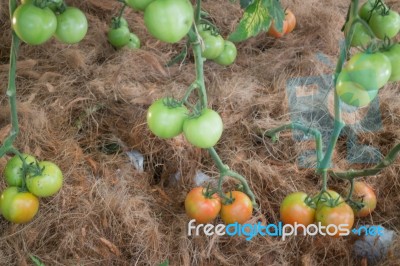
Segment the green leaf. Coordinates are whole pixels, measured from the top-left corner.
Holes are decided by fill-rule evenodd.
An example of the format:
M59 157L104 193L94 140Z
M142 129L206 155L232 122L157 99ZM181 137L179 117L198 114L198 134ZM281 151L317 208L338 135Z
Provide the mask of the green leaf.
M271 17L267 8L263 3L263 2L267 0L256 0L246 8L242 18L239 23L239 24L234 32L230 34L231 35L227 38L231 41L235 42L239 42L255 36L259 34L260 32L268 30L272 22Z
M242 9L246 9L248 6L254 2L254 0L240 0L240 5Z
M263 1L263 5L269 12L270 16L271 16L274 23L274 25L277 30L277 31L282 32L283 28L283 22L285 17L285 13L281 5L280 0L261 0Z
M158 265L160 266L169 266L169 260L168 259L163 262Z
M30 257L33 262L36 266L45 266L45 264L41 262L38 258L32 255L30 255Z

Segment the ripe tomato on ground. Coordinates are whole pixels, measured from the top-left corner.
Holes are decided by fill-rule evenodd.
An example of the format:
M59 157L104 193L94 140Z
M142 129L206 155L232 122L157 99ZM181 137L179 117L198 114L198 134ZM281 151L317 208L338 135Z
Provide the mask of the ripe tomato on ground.
M327 226L332 225L336 226L337 230L336 234L331 236L339 237L339 225L344 225L341 227L346 229L351 230L354 223L354 214L352 209L347 203L343 202L338 205L333 207L326 205L322 205L317 208L315 218L316 222L320 222L322 226ZM334 233L331 228L333 227L325 229L332 234Z
M287 34L293 31L296 25L296 19L294 14L291 10L287 9L286 8L285 15L285 20L287 24L287 28L285 32L285 34Z
M26 43L30 45L39 45L44 43L50 39L56 31L57 25L57 19L55 15L51 9L47 8L43 8L43 9L32 4L23 4L18 6L13 14L12 19L12 27L15 32L20 39Z
M284 36L288 29L288 24L285 20L283 23L283 27L281 32L276 29L274 24L273 21L268 31L268 35L272 36L276 38L280 38Z
M218 57L213 60L220 65L225 66L231 65L235 60L237 55L237 50L235 44L227 40L225 40L224 49L220 55Z
M148 126L152 133L161 138L172 138L181 134L183 130L183 126L188 114L188 110L184 105L173 107L167 105L167 99L163 98L156 101L149 107L147 114L147 122Z
M48 197L53 195L57 193L61 189L63 182L63 175L60 169L57 165L52 162L48 161L42 161L38 164L41 169L41 174L37 175L28 175L26 179L26 185L29 191L36 196L41 197Z
M13 186L20 187L22 186L23 173L22 171L23 163L19 156L15 155L9 160L8 161L5 167L4 171L4 175L6 182L9 186ZM36 163L36 159L32 156L27 154L22 154L22 156L25 160L27 164L31 164Z
M204 149L213 147L219 140L222 134L223 130L223 123L221 118L219 114L211 109L206 108L202 110L200 115L195 117L190 117L184 121L183 126L183 132L188 142L197 147L204 148Z
M54 36L60 41L67 44L72 44L80 42L85 36L87 32L88 28L88 23L85 15L80 9L73 7L67 7L63 13L57 15L57 27Z
M355 215L358 217L365 217L371 214L376 207L377 199L376 200L376 195L372 188L367 184L364 182L355 182L354 185L353 197L354 197L356 201L362 202L365 204L363 208L359 210L354 210Z
M11 222L19 224L22 223L26 223L32 220L37 213L39 208L39 202L38 198L29 192L20 192L18 187L10 187L3 191L0 197L0 210L5 219Z
M169 43L175 43L181 40L189 32L194 20L194 13L192 4L187 0L155 0L148 5L144 13L144 19L145 25L150 34L157 39Z
M280 217L283 223L290 224L294 225L295 222L302 225L307 226L314 222L315 214L315 209L306 204L306 200L308 197L305 192L295 192L286 196L282 202L280 208Z
M185 209L187 214L191 219L195 219L197 223L203 223L201 224L212 222L218 215L220 211L221 207L221 203L220 199L217 194L215 194L208 196L206 194L205 188L201 187L196 187L191 190L187 195L185 201Z
M242 224L249 220L251 218L253 209L252 203L249 197L244 193L240 191L234 191L226 193L226 196L229 197L232 195L233 201L232 203L222 204L220 215L225 224L231 224L236 222Z

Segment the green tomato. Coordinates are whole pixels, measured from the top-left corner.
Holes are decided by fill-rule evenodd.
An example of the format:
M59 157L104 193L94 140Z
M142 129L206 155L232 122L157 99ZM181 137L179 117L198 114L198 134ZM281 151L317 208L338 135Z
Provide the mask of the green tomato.
M125 1L127 5L135 10L142 11L144 11L149 4L155 0L127 0Z
M50 39L53 35L56 30L57 26L57 19L53 11L48 8L42 9L31 4L25 4L17 7L12 17L12 27L15 32L20 39L28 44L33 45L39 45L44 43Z
M237 50L235 44L227 40L225 40L224 50L223 51L218 57L214 59L215 62L221 65L226 66L230 65L235 61L237 54Z
M145 25L150 34L157 39L169 43L175 43L181 40L189 31L194 20L194 12L191 3L187 0L155 0L147 7L144 13L144 19Z
M223 52L224 48L224 39L219 35L215 36L211 34L211 31L200 31L200 36L202 37L204 44L204 49L202 52L202 57L206 58L207 59L214 59L216 58Z
M130 32L128 28L123 26L118 27L120 28L111 28L108 32L108 40L114 47L119 48L120 48L128 44L130 39Z
M36 196L41 197L46 197L51 196L57 193L61 189L63 182L63 175L59 167L55 164L49 161L39 161L39 166L42 170L41 174L34 176L28 175L26 180L26 184L29 191Z
M354 27L353 37L352 38L351 42L351 46L354 47L360 46L365 47L370 43L372 38L371 37L368 33L366 28L365 27L365 26L360 23L356 23ZM347 25L350 25L351 24L346 25L345 30L346 36L349 32L349 26Z
M400 29L400 15L396 12L392 10L390 10L387 15L382 15L378 13L374 13L371 18L369 22L369 24L372 30L378 38L383 40L385 37L392 38L396 36L399 33Z
M183 131L186 138L191 144L197 147L204 148L210 148L214 146L219 140L222 134L223 130L223 123L220 115L216 112L207 108L202 110L201 114L197 117L189 118L184 122L183 127Z
M366 90L377 90L384 86L388 81L391 75L392 70L390 61L384 54L380 53L375 53L371 54L367 53L358 53L351 58L347 63L345 67L346 73L344 74L348 74L347 81L351 81L359 84Z
M22 169L23 163L19 156L17 155L16 155L10 159L7 163L4 170L4 175L7 185L12 186L21 187L23 182L23 174ZM25 160L27 164L32 164L36 163L36 159L32 156L27 154L22 154L22 156Z
M127 21L124 17L120 17L119 27L125 27L129 28L129 25Z
M391 62L392 70L391 77L390 75L389 81L400 81L400 44L398 43L394 45L388 50L383 52L382 52L390 61Z
M127 45L128 48L135 49L139 49L141 45L140 40L137 35L133 34L135 33L130 33L130 39Z
M375 0L369 0L363 4L360 8L358 13L361 18L366 21L370 18L372 9L373 9ZM376 12L375 9L374 12Z
M188 111L186 107L184 106L171 107L166 104L167 99L159 99L152 104L149 108L147 114L147 122L148 126L152 133L161 138L167 139L168 138L172 138L181 134L183 130L183 126L184 122L187 117Z
M37 213L39 208L39 202L38 198L31 193L27 192L20 192L18 187L10 187L3 191L0 197L0 209L1 213L5 219L11 222L19 224L26 223L32 220Z
M80 42L85 36L87 32L88 28L88 23L85 15L80 9L73 7L67 7L65 11L57 16L57 28L54 36L60 41L67 44L72 44Z

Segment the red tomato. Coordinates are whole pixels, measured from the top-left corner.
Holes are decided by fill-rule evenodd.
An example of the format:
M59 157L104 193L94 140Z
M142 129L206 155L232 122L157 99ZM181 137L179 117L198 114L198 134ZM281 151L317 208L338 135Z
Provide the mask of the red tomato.
M279 32L275 27L273 21L269 29L268 34L268 35L272 36L276 38L280 38L284 36L288 29L288 24L285 20L283 23L283 25L282 32Z
M249 197L245 193L238 191L233 191L225 195L229 197L232 193L233 202L229 204L222 204L220 215L225 224L232 224L236 222L242 224L249 220L251 218L253 209L252 203Z
M219 212L221 208L221 204L220 199L216 193L208 197L205 193L205 189L202 187L196 187L189 192L186 197L185 202L185 209L187 214L190 218L195 219L197 223L202 223L200 224L208 223L212 221L217 217Z

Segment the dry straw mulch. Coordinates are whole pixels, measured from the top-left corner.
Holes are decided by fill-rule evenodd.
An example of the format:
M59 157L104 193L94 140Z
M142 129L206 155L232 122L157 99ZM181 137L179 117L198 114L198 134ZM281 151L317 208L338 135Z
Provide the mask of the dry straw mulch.
M26 225L13 225L0 218L0 265L30 265L29 254L37 256L47 265L156 265L168 258L172 265L353 265L361 263L351 254L354 238L332 239L320 237L292 237L284 241L270 237L257 237L248 243L243 237L188 237L186 231L188 219L184 212L183 203L185 195L194 185L192 180L197 169L217 178L217 170L206 152L192 147L181 138L164 141L153 136L146 127L145 113L152 100L168 95L181 96L195 77L192 57L184 64L164 69L164 65L184 44L169 45L156 41L146 32L141 14L128 10L125 17L144 45L141 50L115 50L107 43L106 32L111 16L117 13L118 1L66 1L85 10L90 24L89 34L80 44L68 46L52 40L44 45L34 47L22 44L19 56L17 85L19 114L21 129L16 145L20 150L57 163L65 174L65 184L60 193L51 198L42 200L40 210L34 221ZM263 34L238 45L238 57L235 65L225 68L210 62L205 63L205 74L210 106L222 115L225 125L224 134L216 149L227 164L247 177L257 196L261 212L254 217L273 224L279 221L279 204L286 194L298 190L316 193L320 186L320 180L313 170L299 167L296 159L304 149L312 148L311 142L296 142L290 133L284 133L277 144L256 137L258 128L267 129L291 121L285 83L291 78L331 74L333 70L316 59L315 54L322 53L335 63L342 35L340 31L349 2L344 0L296 0L283 2L297 15L298 25L293 33L279 40L272 39ZM376 189L379 203L375 213L370 217L356 221L356 225L367 223L381 224L399 233L400 225L399 160L377 177L365 178ZM382 127L379 131L359 133L359 142L379 148L384 155L400 139L400 96L399 83L386 86L379 94ZM226 0L204 1L204 9L210 13L225 37L233 30L241 13L239 6ZM3 93L6 89L10 34L6 0L1 0L0 19L0 85ZM8 100L2 93L0 109L0 136L3 140L9 128ZM342 136L334 156L335 166L345 169L350 166L346 160L346 137ZM138 150L145 155L144 173L137 172L123 151ZM400 242L398 238L383 265L399 265ZM330 179L329 186L341 192L346 183ZM170 177L178 172L182 173L179 182L175 184ZM117 153L108 152L117 143L122 149ZM392 0L393 9L400 11L400 2ZM8 158L1 158L0 165L2 170Z

